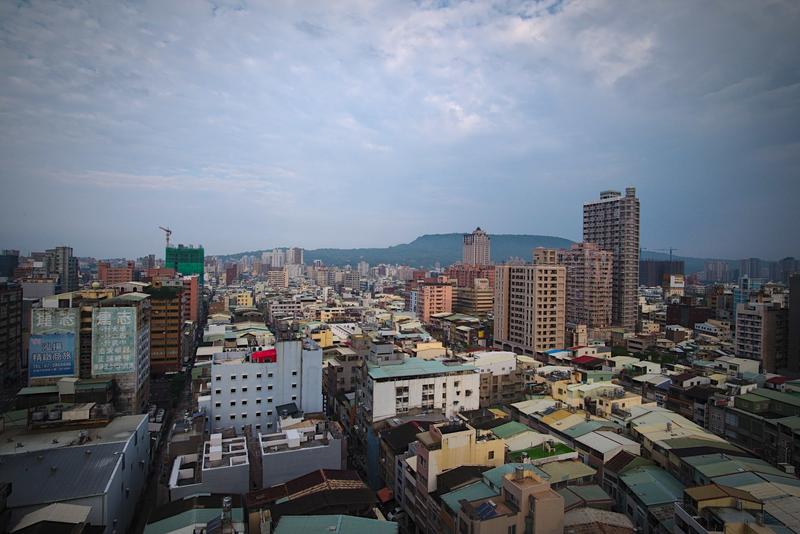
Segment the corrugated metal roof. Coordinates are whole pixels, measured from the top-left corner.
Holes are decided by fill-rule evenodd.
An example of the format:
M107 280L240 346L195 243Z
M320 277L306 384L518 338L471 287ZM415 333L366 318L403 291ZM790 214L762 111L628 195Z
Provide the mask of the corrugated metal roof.
M680 501L682 497L684 486L670 474L656 466L642 466L623 472L619 477L635 496L646 506L652 506Z
M112 476L126 442L117 442L44 450L2 457L0 467L1 478L13 483L13 490L8 499L8 507L18 507L50 503L103 494Z
M521 433L526 432L531 430L531 428L525 425L515 421L512 421L496 427L491 430L496 436L502 439L506 439Z
M453 512L457 513L460 509L459 501L463 499L470 501L491 497L498 495L494 490L483 481L479 481L472 484L468 485L446 494L441 497L444 502Z

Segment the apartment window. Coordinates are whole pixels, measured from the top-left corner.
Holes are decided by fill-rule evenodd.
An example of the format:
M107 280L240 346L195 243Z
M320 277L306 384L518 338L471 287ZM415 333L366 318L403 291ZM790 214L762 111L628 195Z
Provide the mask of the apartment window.
M297 400L297 396L295 395L291 397L291 399L292 401L296 401Z
M490 460L494 459L495 454L494 451L489 451L488 454L488 459Z
M236 401L230 401L230 406L236 406Z
M219 421L221 420L221 416L217 415L216 417L215 415L215 421Z
M262 389L262 387L261 386L257 386L256 389L256 391L261 391Z
M221 376L216 376L215 380L217 381L221 381Z
M230 391L231 395L232 394L236 393L236 388L231 388Z
M296 389L297 388L297 384L295 383L293 383L292 386L292 388Z
M258 431L259 430L261 429L261 425L260 424L256 424L255 427Z
M292 372L292 376L297 376L297 371L295 370L293 371Z
M267 399L267 401L268 403L272 403L273 401L273 400L271 397Z
M247 380L248 379L248 375L247 374L243 374L242 377L243 380Z
M243 405L247 405L247 400L242 400L241 403Z
M236 375L231 375L230 378L230 380L236 380L237 376L236 378Z
M272 416L273 412L270 410L267 411L267 416Z
M255 416L260 418L261 416L261 412L257 412L256 411Z
M216 389L215 392L216 395L220 395L221 393L221 389Z
M215 405L216 408L220 408L221 406L221 402L216 402Z
M262 399L261 398L257 398L256 400L256 404L261 404Z
M247 387L243 387L242 390L242 392L247 392L248 388Z
M272 391L271 390L273 389L273 385L271 384L268 385L268 390Z
M231 420L235 420L236 419L236 415L235 414L231 414L230 417Z
M257 379L261 379L262 378L262 374L261 373L257 373L256 376Z
M271 372L269 372L267 376L269 377L267 378L271 378L273 377L273 373Z

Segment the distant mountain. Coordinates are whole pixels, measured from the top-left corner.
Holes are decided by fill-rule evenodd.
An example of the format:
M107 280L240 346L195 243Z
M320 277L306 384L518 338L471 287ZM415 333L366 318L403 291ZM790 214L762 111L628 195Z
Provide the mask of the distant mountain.
M383 263L392 264L402 264L417 267L432 268L438 261L442 267L461 261L462 255L463 234L450 233L448 234L433 234L420 236L410 243L381 248L364 248L348 249L326 248L305 251L305 260L307 264L320 259L325 265L342 266L349 264L354 266L360 261L365 261L371 265ZM568 239L554 236L501 234L491 236L491 255L494 262L499 263L516 256L529 262L532 258L532 252L535 247L558 248L567 248L574 242ZM674 256L673 260L684 260L686 274L704 269L705 259ZM258 250L217 257L227 261L235 261L246 255L260 256L263 251ZM668 260L669 256L660 252L642 251L642 259Z
M418 267L433 267L437 260L443 267L459 261L462 257L463 234L450 233L452 234L436 234L420 236L410 243L397 245L386 248L328 249L306 250L305 259L307 263L318 259L327 265L354 265L363 260L373 265L378 263L403 264ZM502 262L510 257L517 256L527 260L531 258L533 249L540 246L554 248L569 247L572 241L559 237L530 235L492 235L491 240L491 253L493 261Z

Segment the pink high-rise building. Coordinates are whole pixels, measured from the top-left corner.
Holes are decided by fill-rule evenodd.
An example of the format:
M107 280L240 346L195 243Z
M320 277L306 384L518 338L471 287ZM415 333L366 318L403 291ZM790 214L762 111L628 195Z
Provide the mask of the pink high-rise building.
M559 250L558 263L566 267L566 285L567 303L566 312L567 322L584 325L590 328L607 328L611 326L612 306L612 278L613 254L600 248L596 243L575 243L568 250Z

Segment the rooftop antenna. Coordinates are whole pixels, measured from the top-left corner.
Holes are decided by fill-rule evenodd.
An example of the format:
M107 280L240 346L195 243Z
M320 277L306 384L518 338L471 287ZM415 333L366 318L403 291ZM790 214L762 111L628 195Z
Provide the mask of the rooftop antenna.
M170 244L170 237L172 233L172 230L168 228L161 226L158 228L165 232L166 243L166 247L169 248Z

